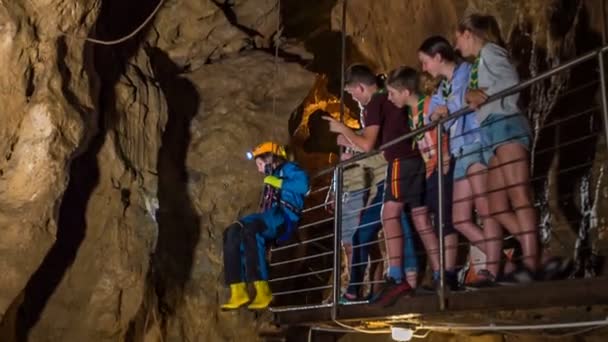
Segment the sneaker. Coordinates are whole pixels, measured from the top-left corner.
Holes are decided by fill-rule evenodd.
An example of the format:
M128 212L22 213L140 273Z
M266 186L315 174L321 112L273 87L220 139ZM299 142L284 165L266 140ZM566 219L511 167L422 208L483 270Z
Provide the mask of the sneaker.
M340 305L341 304L350 304L358 302L364 302L367 300L366 299L351 293L346 292L344 293L343 293L339 300Z
M461 290L461 289L460 285L458 281L458 273L455 271L445 271L445 284L446 288L453 292Z
M384 278L384 283L380 285L380 287L378 291L374 293L370 293L369 296L369 303L373 304L377 302L384 294L386 290L389 283L395 283L394 279L390 278L386 274Z
M558 257L553 257L543 265L541 270L538 275L538 279L547 281L552 280L566 279L569 275L573 267L573 263L571 259L565 259Z
M413 290L409 284L404 280L398 283L393 279L387 278L386 282L382 288L370 302L378 305L384 307L393 306L400 296L407 294Z
M445 288L448 290L453 292L462 290L462 289L458 281L458 273L455 271L445 271L445 278L444 276L445 284ZM439 272L433 272L432 286L426 285L421 287L423 288L422 292L438 292L440 285L440 276Z
M500 285L511 286L521 284L526 284L535 281L535 275L531 271L524 267L508 274L504 275L497 281Z
M477 280L471 283L466 284L467 288L479 289L482 288L492 287L496 285L496 277L490 272L486 269L480 269L477 273Z

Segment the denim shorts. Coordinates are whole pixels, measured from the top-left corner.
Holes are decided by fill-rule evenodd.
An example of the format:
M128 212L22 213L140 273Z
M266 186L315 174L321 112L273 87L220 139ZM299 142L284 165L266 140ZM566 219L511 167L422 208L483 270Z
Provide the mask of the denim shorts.
M352 244L352 238L359 226L361 216L365 203L365 199L367 190L356 190L358 191L346 192L344 194L342 208L342 221L341 225L342 229L341 240L343 244Z
M483 157L486 164L489 164L490 158L494 156L497 148L505 144L512 143L519 143L529 150L531 141L531 129L528 119L521 113L507 115L503 114L490 114L481 124L481 140L483 151Z
M482 146L480 142L467 145L461 147L459 151L452 157L456 160L455 163L453 175L455 181L465 178L468 170L470 166L476 163L481 163L482 165L486 165L482 151Z

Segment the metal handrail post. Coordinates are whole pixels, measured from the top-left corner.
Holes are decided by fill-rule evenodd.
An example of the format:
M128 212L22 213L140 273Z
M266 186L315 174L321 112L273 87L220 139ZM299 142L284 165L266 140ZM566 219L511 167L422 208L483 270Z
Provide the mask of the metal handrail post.
M604 126L605 142L608 150L608 105L607 92L606 77L606 73L604 59L604 51L600 51L598 55L598 59L601 85L601 103L602 115Z
M437 221L438 229L439 251L439 264L440 268L439 289L439 294L438 292L440 310L442 311L446 309L445 290L445 247L443 231L444 231L444 216L445 216L443 203L445 199L444 194L443 181L444 177L443 172L444 168L443 163L443 146L442 142L443 136L442 124L436 126L437 135L438 170L437 168L438 175L438 204Z
M343 178L343 167L337 166L334 172L334 242L334 252L333 269L334 275L332 293L332 297L333 299L331 313L332 320L336 320L338 317L338 305L340 297L341 275L341 248L342 214L342 202L343 192L342 188Z

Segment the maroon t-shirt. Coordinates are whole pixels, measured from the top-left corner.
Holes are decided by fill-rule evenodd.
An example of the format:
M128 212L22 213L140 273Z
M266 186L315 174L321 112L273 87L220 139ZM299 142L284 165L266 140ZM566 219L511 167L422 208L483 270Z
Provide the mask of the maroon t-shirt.
M390 102L386 93L375 93L367 105L363 109L363 123L365 127L376 125L380 126L379 134L377 139L375 148L410 132L410 129L407 120L407 115L406 108L400 109ZM385 159L390 162L396 159L419 157L419 152L417 148L412 148L412 139L407 139L387 148L384 152Z

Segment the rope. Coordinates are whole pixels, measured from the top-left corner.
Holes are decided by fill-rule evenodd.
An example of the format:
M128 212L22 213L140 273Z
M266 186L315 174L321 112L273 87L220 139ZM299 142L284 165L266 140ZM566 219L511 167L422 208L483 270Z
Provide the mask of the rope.
M344 98L345 76L345 66L346 52L345 54L346 46L346 16L347 0L344 1L342 8L342 20L341 27L342 31L341 38L341 78L340 101L340 122L344 122Z
M279 48L282 31L281 26L281 1L279 0L277 2L277 25L276 32L274 40L275 50L274 61L275 71L273 84L274 84L273 98L273 102L272 106L273 110L273 117L277 116L276 115L276 101L277 93L276 88L278 79L279 67L278 62Z
M63 32L64 35L67 36L79 39L82 39L89 42L102 45L115 45L121 43L130 39L140 32L152 19L158 12L162 6L165 0L159 0L158 4L151 14L147 17L145 21L129 34L121 38L114 40L101 40L93 38L73 36Z

